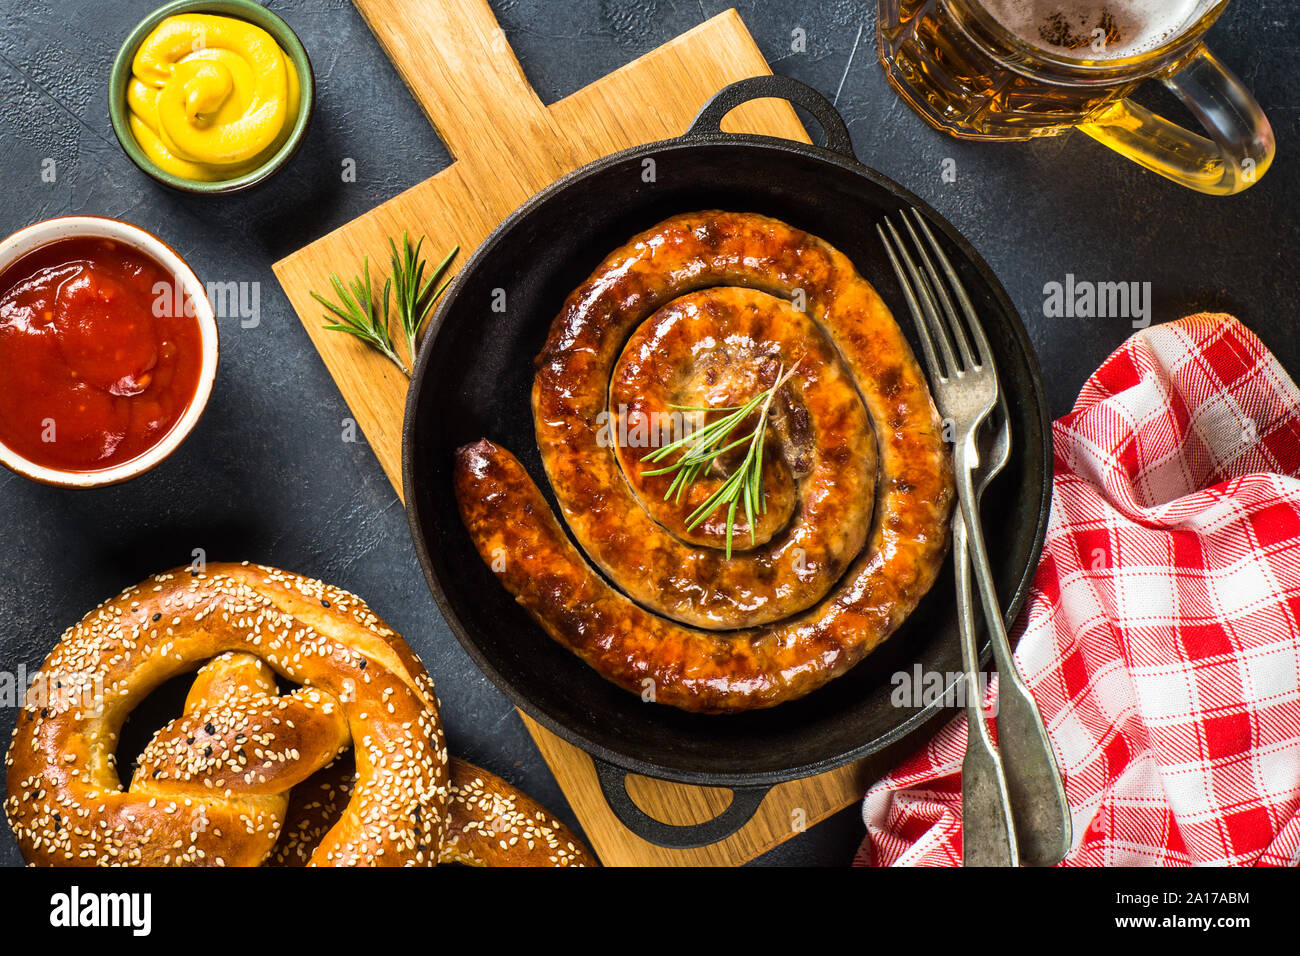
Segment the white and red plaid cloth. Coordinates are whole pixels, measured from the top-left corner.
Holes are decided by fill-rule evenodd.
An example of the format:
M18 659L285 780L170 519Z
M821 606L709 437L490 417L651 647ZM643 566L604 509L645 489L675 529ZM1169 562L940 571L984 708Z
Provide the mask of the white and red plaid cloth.
M1300 849L1300 479L1300 391L1258 338L1231 316L1201 314L1141 331L1114 353L1086 383L1072 412L1053 425L1054 471L1052 509L1043 556L1017 629L1023 632L1014 656L1039 705L1064 776L1075 837L1067 865L1296 864ZM961 863L960 767L967 734L965 717L956 717L938 736L868 791L863 807L868 834L854 862L881 866Z

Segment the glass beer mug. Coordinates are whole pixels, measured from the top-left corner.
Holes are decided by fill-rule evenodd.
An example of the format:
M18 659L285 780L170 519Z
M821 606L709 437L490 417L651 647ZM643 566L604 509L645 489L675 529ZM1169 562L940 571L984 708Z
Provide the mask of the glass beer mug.
M1019 140L1079 129L1128 158L1176 182L1205 193L1225 195L1245 190L1267 171L1276 149L1271 127L1257 102L1241 83L1203 44L1202 39L1229 0L879 0L878 53L892 87L930 124L957 137L980 140ZM1148 78L1158 78L1189 108L1210 138L1189 131L1125 97Z

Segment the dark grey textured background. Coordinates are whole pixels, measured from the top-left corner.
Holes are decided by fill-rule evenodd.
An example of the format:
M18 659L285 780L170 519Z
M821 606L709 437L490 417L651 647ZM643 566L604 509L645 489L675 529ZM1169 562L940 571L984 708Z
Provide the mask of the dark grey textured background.
M134 221L172 243L204 280L260 282L262 323L255 330L223 325L223 363L206 417L181 451L155 472L122 487L90 492L57 491L0 473L0 669L36 668L60 632L98 602L156 570L187 562L198 547L212 560L249 558L323 578L358 593L407 637L436 680L453 750L520 785L573 823L562 796L510 705L475 669L439 617L414 558L402 509L368 448L340 441L346 407L271 274L269 263L443 168L451 160L348 0L275 0L269 3L300 34L314 62L318 85L317 115L300 155L269 186L234 197L207 199L170 192L143 176L122 153L110 128L105 91L112 57L129 28L155 6L154 0L0 0L0 183L0 234L60 214L97 213ZM1100 281L1151 281L1157 322L1201 309L1231 311L1258 333L1288 369L1300 369L1295 305L1300 287L1291 259L1297 248L1300 9L1293 0L1234 3L1209 36L1213 48L1248 81L1273 121L1280 154L1270 174L1243 196L1220 200L1197 195L1132 166L1078 133L1028 144L968 145L933 133L888 90L874 52L875 3L851 0L741 0L739 11L773 68L835 95L863 160L918 193L963 231L998 273L1023 315L1043 365L1053 416L1067 412L1086 375L1133 330L1125 320L1044 319L1043 285L1069 274ZM544 102L559 99L731 5L708 0L490 0L502 26ZM761 863L847 864L863 833L856 807L765 855ZM6 828L0 828L0 864L22 862ZM1170 97L1156 89L1141 96L1150 105L1171 109ZM356 160L357 182L340 182L343 159ZM806 30L807 52L791 52L792 30ZM41 182L41 164L55 159L57 182ZM956 161L956 183L940 178L945 158ZM14 711L0 712L0 730L7 741Z

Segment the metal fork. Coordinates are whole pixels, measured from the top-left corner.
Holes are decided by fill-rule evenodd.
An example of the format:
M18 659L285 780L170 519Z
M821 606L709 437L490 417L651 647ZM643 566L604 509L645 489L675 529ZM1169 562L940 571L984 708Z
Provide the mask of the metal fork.
M1019 862L1019 851L1008 785L1002 760L992 741L984 715L980 664L965 524L959 509L951 521L960 635L965 677L965 704L968 721L968 742L962 769L963 801L963 863L967 866L1016 866ZM983 468L976 487L977 507L986 488L1003 469L1009 457L1011 444L1010 423L1003 396L999 394L997 407L977 434L978 448Z
M1058 862L1068 850L1071 837L1070 816L1058 768L1038 708L1014 664L996 592L979 517L975 474L980 465L979 429L1001 396L991 348L972 304L953 267L922 216L914 209L900 217L924 270L918 269L898 230L888 218L878 230L912 312L930 375L930 382L938 409L954 428L954 459L961 520L954 523L954 558L958 563L958 598L964 645L975 643L967 555L973 566L999 677L998 736L1003 758L1000 768L985 754L987 729L978 711L971 713L967 757L979 772L968 790L964 774L963 797L999 809L992 813L969 807L963 821L989 821L995 848L999 829L1006 829L1005 857L1032 865L1048 865ZM1008 796L1011 810L1002 812Z

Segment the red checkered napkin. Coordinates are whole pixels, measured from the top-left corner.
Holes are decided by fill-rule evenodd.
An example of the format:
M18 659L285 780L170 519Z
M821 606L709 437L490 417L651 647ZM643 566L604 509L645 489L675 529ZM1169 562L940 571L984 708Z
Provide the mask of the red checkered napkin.
M1042 711L1064 778L1073 818L1074 842L1065 862L1082 865L1295 864L1300 856L1300 456L1300 391L1258 339L1230 315L1199 314L1137 333L1091 376L1071 413L1055 423L1053 503L1045 548L1019 628L1023 632L1014 656ZM880 865L959 864L961 857L960 767L966 739L965 717L957 717L923 748L868 791L863 808L868 833L855 862Z

